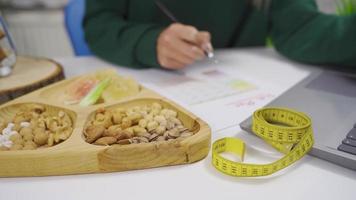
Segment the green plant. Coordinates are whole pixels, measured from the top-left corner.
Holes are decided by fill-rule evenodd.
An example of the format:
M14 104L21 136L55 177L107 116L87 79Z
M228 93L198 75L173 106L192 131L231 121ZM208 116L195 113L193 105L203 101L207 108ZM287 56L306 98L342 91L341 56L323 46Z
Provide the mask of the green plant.
M355 13L356 13L356 0L338 0L337 3L337 11L336 9L337 14L345 16L345 15L349 15Z

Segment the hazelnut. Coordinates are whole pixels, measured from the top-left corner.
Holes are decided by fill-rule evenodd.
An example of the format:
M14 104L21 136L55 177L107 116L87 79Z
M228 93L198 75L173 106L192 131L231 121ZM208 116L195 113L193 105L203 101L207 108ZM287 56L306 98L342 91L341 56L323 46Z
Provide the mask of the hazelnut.
M37 145L41 146L47 144L49 136L49 135L44 132L40 132L40 133L35 134L34 139L34 141Z
M35 135L45 133L46 131L44 127L37 127L33 129L33 134Z
M26 141L32 141L33 140L33 136L32 133L28 132L27 132L23 135L23 139Z

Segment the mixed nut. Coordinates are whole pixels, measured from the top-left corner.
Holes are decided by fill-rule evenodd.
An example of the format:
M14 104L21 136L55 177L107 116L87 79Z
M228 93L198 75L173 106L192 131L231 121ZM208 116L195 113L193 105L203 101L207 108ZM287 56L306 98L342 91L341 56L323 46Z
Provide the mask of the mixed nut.
M157 141L168 141L180 138L186 138L193 135L193 132L189 131L177 117L177 112L173 110L165 108L160 103L153 103L149 105L139 106L135 106L127 109L119 108L108 110L101 108L97 110L92 120L89 121L84 131L85 140L89 143L99 145L111 145L116 144L123 145L135 143L145 143Z
M44 105L32 104L23 107L15 115L10 122L0 121L0 150L29 150L53 146L67 139L71 135L73 128L72 118L63 110L48 112Z

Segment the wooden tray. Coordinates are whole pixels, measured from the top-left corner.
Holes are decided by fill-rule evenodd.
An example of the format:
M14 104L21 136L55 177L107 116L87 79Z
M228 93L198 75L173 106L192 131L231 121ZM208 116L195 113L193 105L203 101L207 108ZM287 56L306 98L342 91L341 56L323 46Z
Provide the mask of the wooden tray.
M0 177L31 176L62 175L120 171L149 168L190 163L203 159L209 153L211 138L211 132L209 126L200 119L180 106L148 89L141 87L140 93L136 96L115 102L108 102L88 107L81 107L78 105L64 105L60 99L61 93L66 85L75 79L65 80L31 93L0 106L0 119L11 119L22 104L33 103L43 104L50 109L62 109L68 112L74 123L74 129L70 137L65 141L52 147L34 150L0 151ZM136 105L148 104L154 102L160 103L165 107L173 109L178 112L178 117L188 129L195 133L193 136L180 140L124 145L102 146L93 145L84 141L83 130L86 123L92 116L96 109L104 107L106 108L119 107L129 107Z
M0 78L0 104L11 100L35 90L53 83L64 79L63 68L57 63L53 61L48 59L27 57L23 57L19 56L15 65L13 71L11 75L7 77Z

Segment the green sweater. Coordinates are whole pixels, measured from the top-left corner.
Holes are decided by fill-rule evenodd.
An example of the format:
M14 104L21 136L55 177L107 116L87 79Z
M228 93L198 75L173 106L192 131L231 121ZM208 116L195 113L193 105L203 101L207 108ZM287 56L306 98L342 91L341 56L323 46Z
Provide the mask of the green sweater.
M254 46L265 46L267 36L271 38L278 52L291 59L305 63L350 66L356 66L356 15L346 16L327 15L319 12L314 0L273 0L268 13L254 9L233 46L229 43L237 26L241 21L243 11L246 7L246 0L161 0L175 15L182 23L195 26L200 30L205 30L211 32L213 48L225 48L229 46L239 47ZM83 23L86 39L93 53L102 58L116 64L139 68L146 67L158 67L156 52L156 41L161 31L172 22L158 9L153 0L87 0L85 19Z

